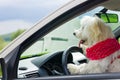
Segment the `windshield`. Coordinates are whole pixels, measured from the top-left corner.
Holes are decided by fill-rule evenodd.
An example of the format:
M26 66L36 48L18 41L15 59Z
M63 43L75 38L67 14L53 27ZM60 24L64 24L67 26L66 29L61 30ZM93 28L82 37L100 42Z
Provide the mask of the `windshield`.
M68 2L72 0L46 0L48 1L44 0L0 0L0 12L1 10L0 14L1 18L0 16L0 50L1 50L13 40L26 30L33 26L36 22L40 20L51 13L52 12L59 8Z

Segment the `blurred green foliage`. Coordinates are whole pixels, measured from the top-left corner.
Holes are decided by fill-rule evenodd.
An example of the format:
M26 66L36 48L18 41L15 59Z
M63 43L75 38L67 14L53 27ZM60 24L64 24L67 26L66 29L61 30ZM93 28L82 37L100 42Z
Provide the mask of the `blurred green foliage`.
M6 41L6 39L4 39L5 35L3 36L4 35L0 36L0 50L2 50L6 45L17 37L26 30L24 29L18 29L18 30L14 32L9 34L9 36L7 35L6 37L10 37L11 34L11 36L10 41Z
M0 50L2 50L7 44L7 43L1 36L0 38Z
M25 31L25 29L18 29L17 31L12 33L11 38L11 40L13 40Z

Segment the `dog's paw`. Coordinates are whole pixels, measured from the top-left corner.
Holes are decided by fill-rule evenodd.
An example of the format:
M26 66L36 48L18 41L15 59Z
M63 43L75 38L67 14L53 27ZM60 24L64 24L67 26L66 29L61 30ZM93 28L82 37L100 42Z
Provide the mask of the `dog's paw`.
M67 64L67 67L71 75L72 74L78 74L79 70L78 71L77 65L71 64Z

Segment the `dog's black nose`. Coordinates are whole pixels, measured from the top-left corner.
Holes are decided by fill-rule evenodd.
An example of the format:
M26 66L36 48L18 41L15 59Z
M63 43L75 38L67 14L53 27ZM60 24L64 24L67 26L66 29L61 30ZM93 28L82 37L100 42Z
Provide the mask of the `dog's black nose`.
M73 34L74 35L76 35L75 31Z

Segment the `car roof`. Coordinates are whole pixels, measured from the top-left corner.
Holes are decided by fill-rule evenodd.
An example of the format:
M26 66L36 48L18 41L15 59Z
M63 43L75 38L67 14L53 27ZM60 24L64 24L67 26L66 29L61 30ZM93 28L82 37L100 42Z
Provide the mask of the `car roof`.
M102 4L101 5L108 9L118 11L120 11L120 0L109 0L104 3Z

